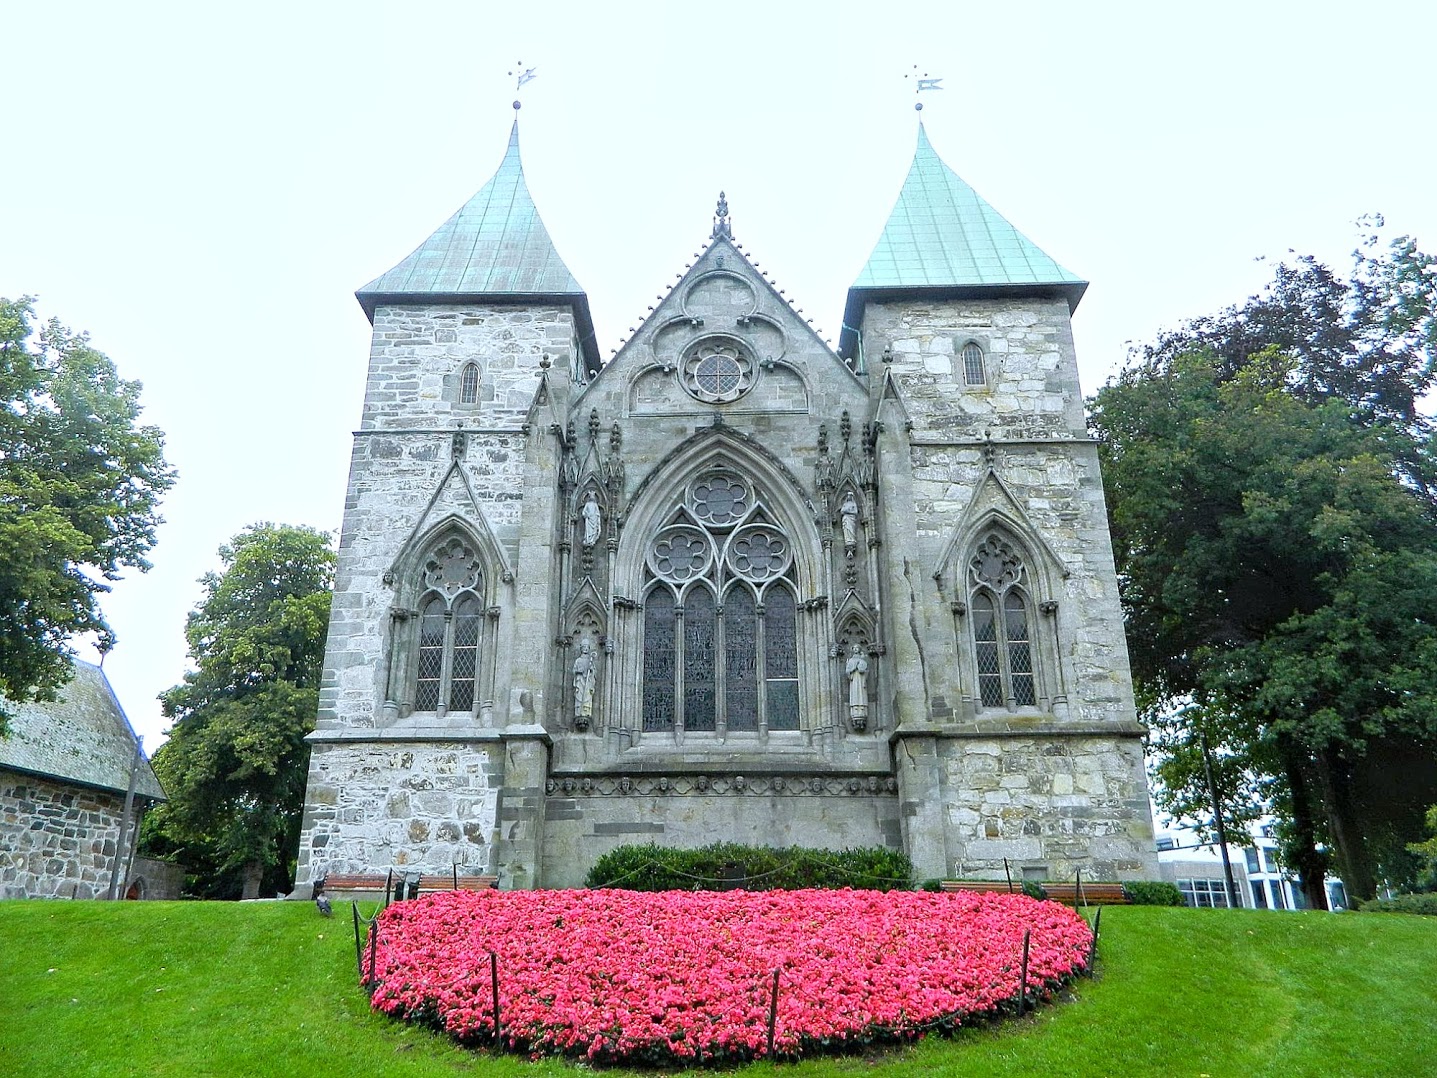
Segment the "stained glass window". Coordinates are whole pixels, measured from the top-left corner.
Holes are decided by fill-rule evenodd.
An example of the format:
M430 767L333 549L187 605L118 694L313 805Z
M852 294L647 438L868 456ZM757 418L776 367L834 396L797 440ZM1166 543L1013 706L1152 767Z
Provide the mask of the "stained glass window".
M644 731L673 730L675 722L675 634L675 605L672 593L665 587L658 587L649 594L644 606L644 650L642 712Z
M792 586L794 559L791 541L764 508L762 493L747 479L721 468L701 472L685 489L681 506L652 540L646 555L650 584L645 600L642 687L643 728L647 731L674 730L747 734L800 729L796 604ZM683 593L683 617L675 617L678 589Z
M730 587L725 597L723 619L725 643L725 703L727 728L732 731L754 731L758 730L757 637L758 621L754 597L747 587L740 583Z
M479 596L484 581L478 557L462 538L452 537L437 546L423 564L422 579L427 590L420 603L414 709L423 712L472 712L476 702L483 609Z
M990 534L981 542L968 565L974 587L970 606L979 702L984 708L1037 706L1037 695L1033 649L1030 628L1030 605L1023 586L1026 576L1023 559L1014 545L997 534Z
M693 731L714 731L716 723L716 685L715 652L717 629L715 605L712 594L700 586L689 592L685 600L683 640L684 646L683 671L684 676L683 717L685 730Z
M765 647L764 654L767 707L767 725L770 730L799 730L798 661L796 638L796 604L792 592L782 586L766 589L764 608Z

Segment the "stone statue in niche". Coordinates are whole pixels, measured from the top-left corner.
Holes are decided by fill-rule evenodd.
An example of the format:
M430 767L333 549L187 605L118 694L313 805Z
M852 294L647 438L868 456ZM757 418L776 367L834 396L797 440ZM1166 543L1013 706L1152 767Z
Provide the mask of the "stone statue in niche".
M591 548L597 543L602 529L602 511L594 491L590 490L587 495L580 512L583 525L581 543L584 548Z
M593 708L597 669L597 657L589 637L581 637L579 653L573 664L572 670L574 702L574 727L581 732L588 729L593 716Z
M849 710L850 720L854 730L860 732L865 730L868 712L868 698L866 681L868 670L868 663L860 645L855 642L851 647L845 670L849 685Z
M849 490L845 495L840 511L841 526L844 540L845 550L852 553L857 548L857 536L859 508L853 492Z

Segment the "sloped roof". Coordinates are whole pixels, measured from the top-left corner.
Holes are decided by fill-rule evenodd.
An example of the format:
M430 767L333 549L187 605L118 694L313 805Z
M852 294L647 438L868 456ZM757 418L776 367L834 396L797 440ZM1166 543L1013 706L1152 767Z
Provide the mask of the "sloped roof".
M580 338L591 368L599 363L586 294L558 254L530 194L523 175L516 117L503 160L490 180L407 257L355 293L370 320L380 304L488 301L497 302L566 301L575 308Z
M42 775L50 778L125 793L138 740L100 667L76 660L73 678L59 690L57 701L39 703L7 703L9 735L0 738L0 767ZM145 798L165 800L165 794L146 759L138 769L136 793Z
M1067 299L1074 309L1086 288L1086 283L1059 264L1013 226L940 159L920 124L915 155L895 206L870 257L850 288L845 315L844 345L850 343L852 332L860 322L864 300L908 294L949 295L1049 292Z

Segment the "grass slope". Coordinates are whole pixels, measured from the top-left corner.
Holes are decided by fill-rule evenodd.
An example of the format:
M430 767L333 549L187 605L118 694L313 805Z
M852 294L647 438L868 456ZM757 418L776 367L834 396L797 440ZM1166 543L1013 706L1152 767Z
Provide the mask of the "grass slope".
M1200 1076L1246 1078L1351 1075L1367 1078L1437 1074L1437 919L1392 915L1344 915L1112 907L1104 912L1098 978L1078 984L1075 999L1019 1022L862 1057L808 1060L794 1065L755 1064L737 1074L831 1075L927 1075ZM483 1075L576 1076L587 1071L572 1064L463 1051L440 1037L374 1016L357 984L348 909L326 922L307 904L12 902L0 902L0 1075L289 1076Z

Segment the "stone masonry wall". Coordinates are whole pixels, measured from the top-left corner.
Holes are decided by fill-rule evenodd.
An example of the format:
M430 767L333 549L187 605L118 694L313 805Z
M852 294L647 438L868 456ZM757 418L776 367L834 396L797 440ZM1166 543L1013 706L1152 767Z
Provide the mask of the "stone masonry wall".
M548 887L581 887L593 861L618 845L651 843L682 848L696 848L718 841L777 847L800 846L834 849L868 846L902 847L895 782L874 776L842 778L816 774L805 776L699 776L569 779L549 782L542 882Z
M383 873L389 869L446 874L457 863L461 875L476 875L491 867L497 812L499 754L497 744L315 744L314 748L297 879L310 882L326 873Z
M1079 867L1087 878L1103 880L1157 878L1141 744L1137 739L1012 737L999 739L954 739L941 742L940 753L952 874L958 878L1003 879L1005 857L1015 877L1024 869L1045 879L1070 879Z
M106 894L117 851L125 798L123 794L99 791L5 770L0 771L0 898L51 897L92 898Z

